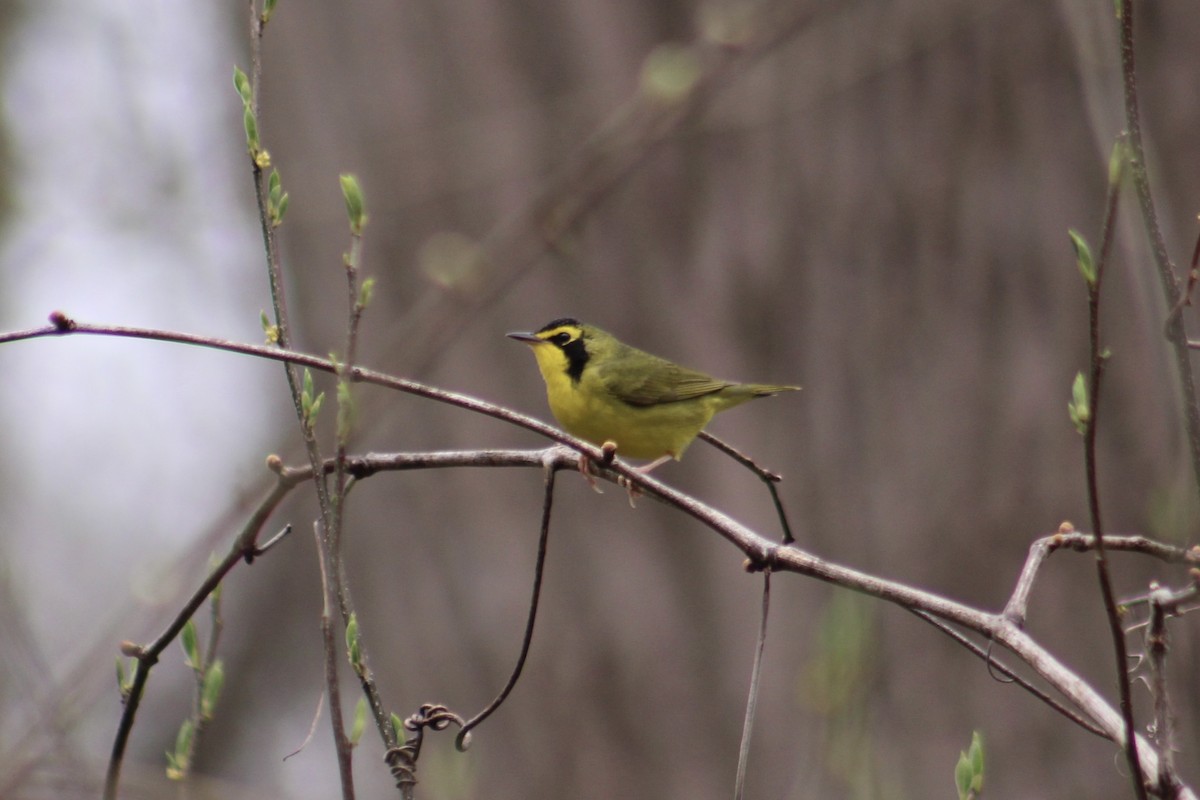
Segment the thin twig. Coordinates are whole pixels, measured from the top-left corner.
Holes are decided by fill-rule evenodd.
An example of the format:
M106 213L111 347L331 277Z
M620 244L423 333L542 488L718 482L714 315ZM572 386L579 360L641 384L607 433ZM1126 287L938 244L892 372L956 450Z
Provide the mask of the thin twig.
M125 751L150 670L166 648L179 634L198 609L239 561L250 561L262 552L256 545L257 537L267 519L291 488L281 480L260 503L245 524L227 555L215 566L166 628L153 642L146 646L128 645L124 647L136 660L135 672L114 739L107 771L103 797L107 800L115 800Z
M1131 178L1138 198L1145 229L1168 310L1180 303L1181 289L1158 221L1148 174L1146 156L1141 129L1135 59L1134 32L1134 0L1124 0L1118 4L1120 19L1120 47L1126 127L1129 137ZM1164 331L1173 352L1177 371L1194 480L1200 492L1200 410L1182 314L1173 314L1166 319Z
M759 630L756 642L747 701L743 724L735 782L734 800L743 800L751 739L759 694L761 674L768 622L770 601L770 582L771 572L769 568L763 570L763 588Z
M1084 553L1097 547L1095 535L1077 532L1068 527L1060 532L1040 538L1030 546L1029 553L1003 614L1017 624L1023 626L1026 620L1028 599L1041 566L1049 555L1058 550L1068 549ZM1144 536L1120 536L1108 534L1104 538L1104 545L1107 551L1116 551L1140 553L1168 563L1200 565L1200 547L1185 548L1162 543Z
M972 653L987 663L988 667L1021 687L1059 713L1084 729L1105 739L1109 738L1107 732L1095 723L1064 704L1034 684L994 657L988 648L981 647L952 626L925 611L909 608L910 612L953 639Z
M793 544L795 540L786 513L777 489L776 484L782 480L781 476L760 466L748 456L742 453L721 439L706 431L701 431L698 437L712 445L749 469L761 479L769 490L782 530L782 544Z
M1089 513L1096 538L1095 560L1105 613L1113 643L1121 710L1125 726L1125 748L1136 795L1140 800L1146 800L1147 792L1139 758L1125 635L1110 575L1108 558L1105 550L1097 471L1096 440L1099 416L1101 386L1107 354L1100 347L1100 304L1104 273L1115 227L1121 181L1119 173L1109 181L1105 215L1102 227L1102 243L1092 279L1087 282L1088 293L1090 366L1088 381L1088 413L1084 429L1085 473Z
M540 597L549 532L556 472L559 466L548 459L544 469L544 495L543 508L531 598L520 652L514 668L505 686L491 703L467 722L463 723L455 741L458 750L463 751L469 746L471 730L487 719L504 701L515 686L521 674L531 645Z
M343 800L351 800L355 797L352 767L352 744L346 735L342 716L337 669L337 643L333 631L333 610L336 606L337 599L330 581L330 565L328 561L327 536L320 531L318 523L314 523L314 536L316 541L323 599L321 619L321 628L325 658L324 667L326 682L326 693L329 699L331 723L341 783Z

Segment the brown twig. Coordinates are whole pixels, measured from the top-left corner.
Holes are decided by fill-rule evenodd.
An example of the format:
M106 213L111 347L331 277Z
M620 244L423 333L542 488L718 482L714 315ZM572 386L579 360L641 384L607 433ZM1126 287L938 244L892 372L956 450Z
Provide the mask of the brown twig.
M1018 625L1023 626L1026 620L1028 599L1041 566L1049 555L1058 550L1066 549L1082 552L1096 549L1095 535L1076 532L1073 528L1067 527L1060 532L1040 538L1033 543L1017 582L1003 613ZM1162 543L1144 536L1117 536L1109 534L1104 537L1104 546L1107 551L1116 551L1140 553L1168 563L1200 565L1200 547L1184 548Z
M699 437L747 468L760 478L768 488L782 529L782 544L791 544L795 542L785 509L777 489L776 484L782 480L781 476L760 466L752 459L721 439L706 431L701 431Z
M115 800L125 751L150 670L164 650L179 634L198 609L239 561L249 562L265 552L266 548L257 546L257 537L270 515L291 487L281 480L259 504L246 523L227 555L216 565L162 633L150 644L141 646L129 644L122 647L136 660L136 668L114 739L107 771L103 797L107 800ZM274 537L270 543L278 541L280 537Z
M326 694L329 698L330 716L341 783L343 800L351 800L355 797L352 766L353 745L346 736L340 701L340 692L337 671L337 645L333 630L333 611L337 603L337 596L331 582L331 565L329 561L328 535L321 530L319 523L314 523L314 536L316 541L323 599L321 619L321 630L325 657L324 668L326 683Z
M544 478L544 498L532 592L522 643L517 661L507 683L491 703L469 720L462 724L455 741L458 750L463 751L469 746L471 730L483 722L504 702L518 681L530 649L539 604L549 532L556 472L563 466L550 453L543 462Z
M763 586L759 628L756 640L746 707L744 714L742 733L735 779L734 800L743 800L751 740L760 688L760 682L768 623L770 603L770 584L771 572L769 568L763 570Z
M986 648L980 646L952 626L926 612L909 608L910 612L951 638L987 664L989 669L1007 678L1009 682L1017 684L1045 704L1085 730L1104 738L1108 738L1106 731L1094 722L1070 708L1034 684L994 657L990 647Z
M1104 273L1115 227L1123 166L1119 166L1113 176L1111 166L1104 220L1101 229L1101 247L1093 275L1087 280L1090 360L1088 378L1087 414L1084 423L1085 476L1089 514L1096 538L1095 557L1097 575L1116 662L1121 711L1125 726L1125 748L1136 795L1140 800L1147 799L1145 781L1137 751L1138 747L1128 666L1128 655L1123 626L1111 579L1105 547L1097 472L1096 439L1098 426L1101 386L1107 354L1102 350L1100 340L1100 304ZM1123 154L1118 163L1124 165Z
M1145 229L1167 308L1174 308L1180 301L1181 289L1158 221L1149 179L1141 127L1136 73L1134 37L1134 0L1123 0L1118 6L1120 17L1120 42L1125 118L1129 141L1131 179L1137 195ZM1164 332L1174 354L1194 479L1200 492L1200 410L1182 314L1169 315L1165 323Z

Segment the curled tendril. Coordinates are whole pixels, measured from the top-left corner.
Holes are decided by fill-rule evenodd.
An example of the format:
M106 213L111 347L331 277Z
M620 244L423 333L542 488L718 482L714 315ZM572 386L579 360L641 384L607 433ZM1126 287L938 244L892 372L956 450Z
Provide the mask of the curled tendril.
M413 735L406 740L403 745L389 749L384 756L398 788L403 792L412 787L418 782L415 775L425 728L435 731L446 730L452 723L462 727L464 723L463 719L442 704L422 704L419 710L404 721L403 726L405 730L412 731Z

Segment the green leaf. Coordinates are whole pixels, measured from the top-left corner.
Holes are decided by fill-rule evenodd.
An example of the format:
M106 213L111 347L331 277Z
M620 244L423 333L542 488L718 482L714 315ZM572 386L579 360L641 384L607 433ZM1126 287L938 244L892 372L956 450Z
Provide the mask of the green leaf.
M956 764L954 776L958 796L960 800L966 800L970 795L971 784L973 779L973 774L971 764L966 754L960 752L960 756Z
M346 645L349 659L356 672L361 671L362 664L361 649L356 613L351 613L345 632Z
M256 119L250 105L244 107L243 121L245 130L248 149L250 153L254 155L256 159L260 150L260 142Z
M339 179L349 218L351 230L355 235L360 235L368 219L365 213L365 200L360 186L357 179L353 174L346 173L341 175Z
M191 719L186 719L182 724L178 733L173 753L167 752L168 765L167 774L171 780L181 780L187 776L190 768L190 750L196 727Z
M1109 185L1113 187L1119 185L1123 177L1128 160L1128 148L1126 138L1123 136L1118 138L1114 145L1110 155L1108 177Z
M1068 232L1074 250L1079 270L1089 288L1094 288L1097 281L1097 274L1090 248L1081 234L1071 228Z
M265 0L263 10L261 16L261 20L264 25L269 21L275 9L277 0Z
M977 796L983 791L984 759L982 736L978 731L974 731L971 745L968 751L968 757L970 760L973 773L973 779L970 787Z
M290 201L290 197L288 193L284 192L279 201L274 208L273 221L275 225L281 224L286 213Z
M245 72L235 65L234 70L233 80L235 88L245 106L249 107L253 99L251 83Z
M1091 417L1087 386L1086 381L1082 372L1078 372L1072 385L1072 398L1068 405L1070 418L1077 430L1081 435L1085 434Z
M396 713L392 712L390 715L390 721L396 740L400 742L405 741L407 737L405 731L402 719Z
M348 440L353 429L356 416L356 408L349 381L342 380L338 382L337 391L338 410L337 419L337 435L339 443L345 445Z
M210 666L205 675L201 695L200 716L203 721L211 720L224 683L225 676L222 662L218 659Z
M361 283L358 300L358 305L360 309L366 309L369 305L372 299L375 285L375 281L374 277L368 277Z
M185 664L194 670L200 669L201 664L196 629L194 621L189 619L183 628L181 634L181 645L185 653L186 659Z
M355 715L353 720L349 738L351 745L357 745L365 729L367 713L367 705L365 697L360 697L356 706Z
M325 397L325 393L321 391L312 402L310 407L310 411L307 422L311 425L315 425L315 421L319 417Z

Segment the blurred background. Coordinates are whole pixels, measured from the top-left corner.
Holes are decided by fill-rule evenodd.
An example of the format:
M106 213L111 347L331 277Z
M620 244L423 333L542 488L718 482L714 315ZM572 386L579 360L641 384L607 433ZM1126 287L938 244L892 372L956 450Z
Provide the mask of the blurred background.
M806 390L724 414L711 429L784 476L781 490L801 545L822 556L991 610L1004 605L1031 541L1069 520L1087 527L1081 443L1065 412L1072 378L1086 363L1086 298L1066 234L1074 226L1098 246L1109 150L1122 122L1115 21L1111 2L795 2L387 2L281 3L264 39L261 132L292 200L281 231L297 347L317 353L343 350L346 227L337 174L359 174L370 211L362 269L378 282L361 334L361 363L549 418L542 384L528 350L502 336L568 314L600 325L635 345L727 378L803 384ZM268 486L266 454L304 461L280 367L172 345L75 337L0 347L3 458L0 462L0 797L96 797L120 710L112 669L118 642L156 636ZM246 3L80 1L0 4L4 201L0 239L0 329L38 327L54 308L86 321L154 326L260 342L259 310L270 306L232 66L248 66ZM539 626L521 684L460 755L447 734L428 738L420 761L421 797L726 798L732 787L762 585L728 544L681 514L561 475ZM748 783L749 798L920 798L952 795L954 761L978 728L987 746L991 797L1129 797L1113 746L1071 725L912 615L794 575L778 576ZM362 629L385 702L403 718L430 700L471 716L501 688L518 650L536 547L542 475L530 469L377 475L355 490L346 549ZM312 498L306 486L267 525L298 532L223 587L225 692L185 796L326 798L339 792L327 721L298 756L323 686ZM1175 375L1160 333L1164 307L1132 200L1127 196L1105 288L1104 339L1113 351L1101 404L1100 473L1108 529L1195 543L1198 502L1184 445ZM1200 21L1190 1L1138 3L1140 95L1160 218L1176 265L1186 264L1195 238ZM1090 555L1058 554L1033 594L1029 629L1107 696L1115 696L1114 665ZM363 387L359 451L541 446L536 436L444 406ZM174 645L153 674L126 759L124 797L175 796L163 759L190 704L191 677ZM771 536L775 517L760 482L701 442L658 476ZM1196 617L1175 623L1172 656L1185 780L1200 782ZM392 794L378 738L368 730L354 762L361 797ZM1119 595L1182 575L1132 556L1114 559Z

